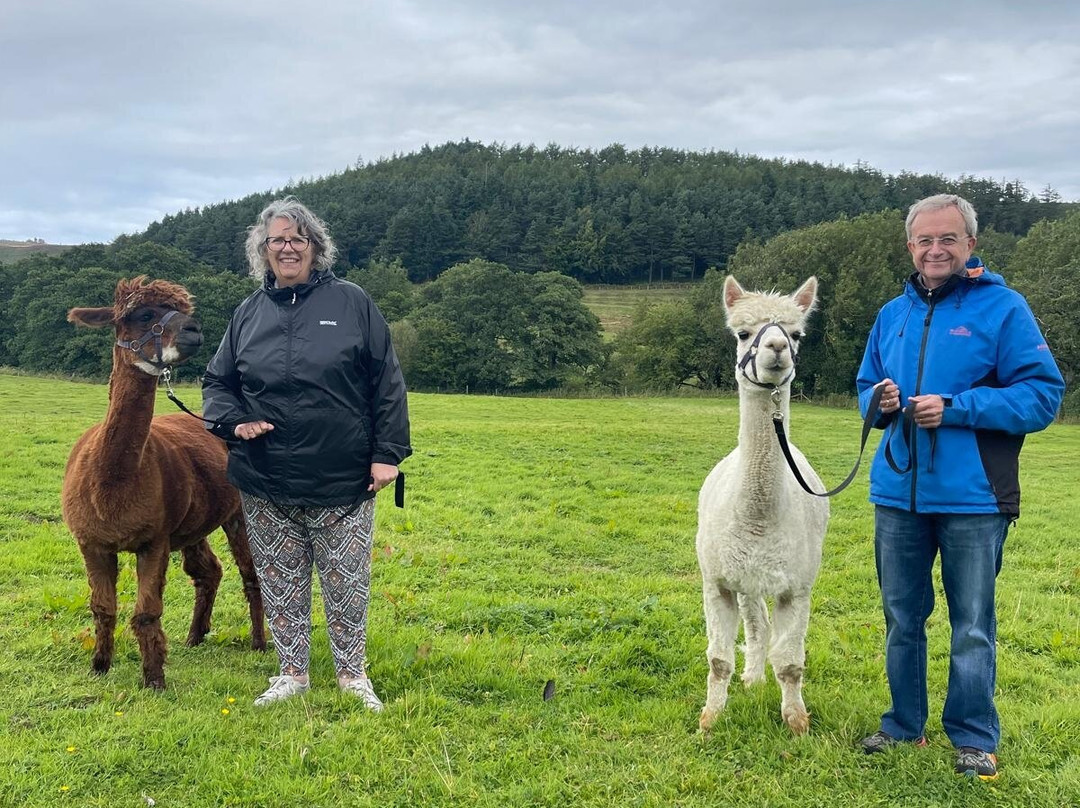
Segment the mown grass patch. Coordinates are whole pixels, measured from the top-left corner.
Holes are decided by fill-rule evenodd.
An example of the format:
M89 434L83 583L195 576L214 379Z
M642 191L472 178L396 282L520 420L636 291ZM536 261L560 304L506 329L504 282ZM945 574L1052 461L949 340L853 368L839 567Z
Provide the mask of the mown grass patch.
M794 739L779 719L779 691L773 681L753 691L734 686L728 709L709 738L696 732L706 676L704 627L694 546L696 492L711 466L734 445L738 402L730 398L565 400L412 395L415 456L408 460L408 508L380 499L374 552L369 669L388 710L376 718L336 692L322 612L316 607L311 695L259 711L250 702L275 672L274 657L248 651L247 609L221 534L212 541L226 568L210 637L200 648L183 647L193 593L177 562L170 567L164 623L170 639L169 690L160 696L140 689L138 650L128 627L135 590L132 558L121 559L120 628L114 669L103 678L89 675L91 625L81 558L59 518L59 493L66 453L79 434L105 412L106 386L0 375L0 673L0 805L159 806L425 805L1060 806L1080 803L1080 560L1074 534L1080 428L1058 425L1029 439L1023 456L1024 516L1009 535L999 597L1001 778L992 784L962 780L951 774L952 754L938 721L947 675L948 627L941 596L930 626L931 746L868 759L855 749L857 739L875 728L887 698L881 655L883 629L873 569L872 522L864 469L852 487L834 501L822 572L814 595L805 696L813 715L810 735ZM860 431L856 412L795 404L792 437L833 486L850 467ZM184 388L180 398L197 406L198 389ZM162 395L158 412L174 411Z
M612 337L629 325L635 310L643 300L651 304L686 299L695 287L694 283L675 283L659 284L608 285L590 285L585 287L583 301L599 318L605 336Z

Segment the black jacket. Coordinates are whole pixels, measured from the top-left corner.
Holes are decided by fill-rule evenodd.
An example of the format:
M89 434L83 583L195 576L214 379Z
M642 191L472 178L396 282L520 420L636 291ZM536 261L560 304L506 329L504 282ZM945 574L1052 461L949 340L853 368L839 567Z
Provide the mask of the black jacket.
M210 430L229 442L228 478L242 491L284 505L319 506L351 504L374 495L367 490L371 462L397 465L411 453L405 385L386 322L365 291L325 270L314 273L306 284L278 289L269 282L238 305L203 381L204 417L224 424ZM264 419L275 429L252 441L237 440L233 435L235 424Z

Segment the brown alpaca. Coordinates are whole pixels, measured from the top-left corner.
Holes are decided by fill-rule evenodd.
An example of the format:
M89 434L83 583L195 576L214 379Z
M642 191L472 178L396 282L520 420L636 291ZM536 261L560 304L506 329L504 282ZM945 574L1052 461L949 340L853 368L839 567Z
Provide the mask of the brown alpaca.
M142 658L143 686L163 691L166 639L161 626L164 584L171 551L179 550L195 588L195 605L187 645L198 645L210 630L210 617L223 570L206 537L222 526L242 578L251 616L253 649L266 649L262 599L249 548L239 494L226 478L226 448L195 419L182 413L153 418L157 379L166 366L187 360L202 344L201 328L190 316L193 309L190 294L180 285L140 277L118 282L112 307L70 309L68 321L90 327L114 326L116 334L106 420L90 428L74 445L65 472L62 496L63 519L79 544L87 570L96 635L92 670L102 675L111 667L117 611L117 553L130 551L137 556L137 595L132 624Z

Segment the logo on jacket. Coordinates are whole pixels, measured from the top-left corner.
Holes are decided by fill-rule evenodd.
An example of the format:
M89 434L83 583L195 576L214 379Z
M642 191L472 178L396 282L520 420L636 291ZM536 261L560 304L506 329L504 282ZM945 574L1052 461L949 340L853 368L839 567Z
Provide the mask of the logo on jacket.
M962 325L949 330L950 335L965 337L971 337L972 333L969 329Z
M318 325L325 326L337 326L338 324L336 320L320 320Z

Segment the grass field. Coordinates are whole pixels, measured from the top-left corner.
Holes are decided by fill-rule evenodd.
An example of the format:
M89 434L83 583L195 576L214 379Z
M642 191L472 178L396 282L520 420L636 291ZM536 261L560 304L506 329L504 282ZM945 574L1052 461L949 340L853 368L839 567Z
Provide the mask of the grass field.
M584 302L600 319L605 336L613 336L629 325L635 308L643 299L653 303L673 301L687 297L694 286L688 282L680 284L659 284L647 285L639 284L622 286L610 285L587 285L584 290Z
M47 255L58 255L68 250L71 246L46 244L38 242L14 241L0 239L0 263L11 263L34 254L43 253Z
M169 690L159 695L140 689L138 651L129 628L134 588L132 558L121 560L121 624L113 670L100 679L89 674L90 618L80 555L59 517L59 490L68 447L106 408L107 387L0 374L0 806L728 806L1074 806L1080 803L1080 570L1076 536L1080 427L1058 425L1029 439L1023 454L1024 516L1009 535L999 597L1001 779L991 784L952 775L953 754L938 722L946 678L948 630L942 597L930 623L930 745L867 758L855 749L858 738L874 729L887 700L865 468L851 488L835 500L810 626L805 697L813 715L810 734L794 739L779 718L779 691L774 681L751 691L734 685L728 709L708 738L696 731L706 678L705 639L694 544L696 491L710 467L734 445L738 403L726 398L554 400L412 395L415 455L406 462L409 490L405 511L379 497L369 647L370 672L388 709L376 717L336 692L324 621L317 609L310 695L257 711L250 702L275 672L274 655L250 652L240 582L219 534L213 540L226 568L211 635L201 647L184 647L193 589L174 560L165 595ZM831 486L842 478L853 460L860 427L854 411L795 405L792 435ZM188 405L198 404L197 389L179 391ZM159 413L173 409L162 395ZM542 699L549 680L555 697Z

